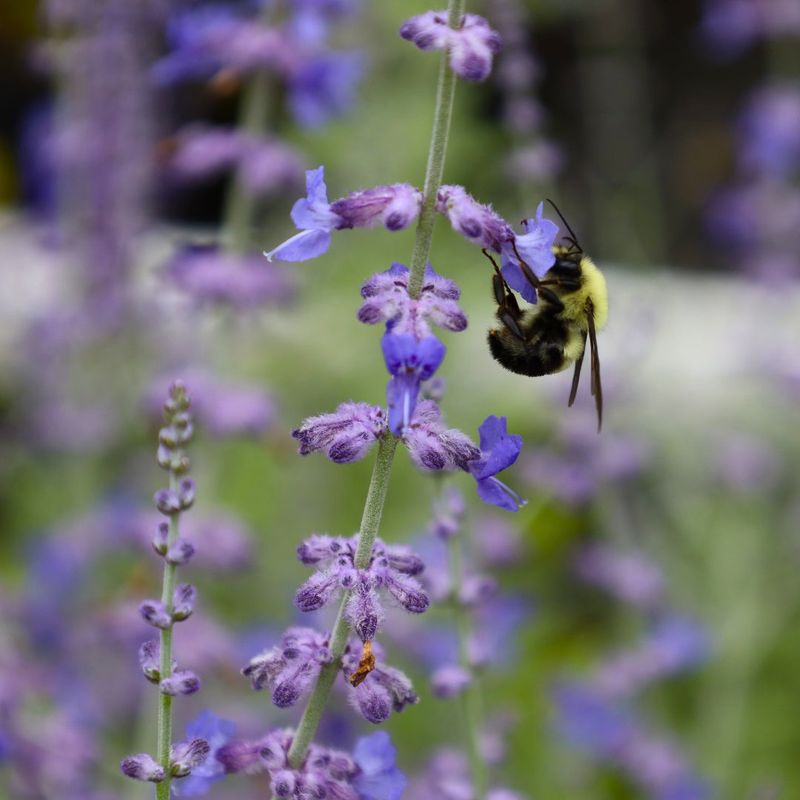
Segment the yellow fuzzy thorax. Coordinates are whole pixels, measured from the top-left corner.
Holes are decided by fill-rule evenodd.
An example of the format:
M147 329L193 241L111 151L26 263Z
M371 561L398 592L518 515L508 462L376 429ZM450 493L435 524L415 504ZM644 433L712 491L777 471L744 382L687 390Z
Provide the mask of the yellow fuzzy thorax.
M590 257L583 255L580 260L581 278L581 288L576 291L563 294L559 293L559 298L564 306L564 311L560 313L561 318L574 323L583 331L587 331L586 314L586 300L591 299L594 309L595 328L599 331L604 327L607 321L608 313L608 296L605 278ZM559 250L564 248L555 247L554 254L559 255Z

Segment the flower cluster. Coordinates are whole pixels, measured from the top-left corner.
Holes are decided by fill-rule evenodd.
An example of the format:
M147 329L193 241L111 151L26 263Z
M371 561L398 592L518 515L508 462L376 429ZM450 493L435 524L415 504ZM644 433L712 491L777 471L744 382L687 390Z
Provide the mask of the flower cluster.
M147 640L139 648L139 662L145 678L158 686L162 697L193 694L200 689L200 680L192 671L178 669L171 652L171 631L175 623L184 621L192 614L196 593L191 584L174 584L177 567L188 563L195 551L192 543L178 534L179 517L194 501L194 482L185 477L191 465L184 447L193 437L193 422L190 410L190 400L182 383L176 382L170 388L164 411L165 424L159 432L158 464L170 474L170 486L155 493L154 502L159 512L168 518L170 522L160 524L152 543L155 551L164 561L164 574L161 600L144 600L139 607L140 614L146 622L161 631L160 640ZM194 737L186 742L172 746L168 763L160 763L145 753L123 759L121 767L124 774L135 779L154 782L186 777L197 766L204 762L209 753L209 743L201 737ZM171 713L168 706L164 706L160 712Z
M354 192L330 204L327 199L327 190L324 180L324 166L306 172L307 196L296 201L291 212L292 219L300 232L266 253L267 260L305 261L322 255L330 248L332 231L357 227L370 227L381 223L390 231L400 230L411 224L421 210L422 194L409 184L397 184ZM501 255L503 275L508 285L534 304L537 298L533 283L525 274L525 266L538 278L542 278L555 261L552 246L558 233L558 225L543 216L543 203L538 205L535 217L523 221L524 233L518 233L489 206L479 203L462 186L447 185L440 187L435 210L447 217L454 229L472 243ZM457 299L458 295L447 297L453 283L440 278L443 284L431 288L431 297L438 295L437 300ZM448 320L448 309L443 309L434 323L450 329L455 319ZM387 280L396 278L389 269L386 280L377 282L376 289L385 292ZM377 322L379 318L369 303L366 322ZM378 277L367 282L362 291L370 292ZM390 313L392 306L388 306L386 314Z
M429 607L429 599L415 577L424 571L424 562L407 547L386 545L380 539L376 539L367 565L363 570L356 567L356 554L359 536L348 539L315 534L298 547L298 557L304 564L316 566L318 571L297 590L295 603L299 610L306 612L317 610L331 602L341 589L351 593L344 613L352 628L364 642L374 639L380 622L384 614L378 590L386 592L410 613L423 613Z
M448 23L447 11L431 11L411 18L404 23L400 30L400 35L422 50L447 50L450 67L454 73L466 81L481 81L487 78L491 72L493 57L500 51L502 43L499 34L491 28L486 19L474 14L464 14L458 27L451 28Z
M636 714L631 702L649 685L693 668L706 659L710 652L707 631L696 622L674 613L666 605L661 573L643 554L594 548L585 552L578 562L579 574L593 584L602 586L615 596L648 613L655 621L641 641L629 649L614 653L600 663L586 679L565 681L554 690L558 730L571 745L621 770L629 779L655 798L681 797L690 800L704 800L708 795L708 786L696 774L676 744L652 733Z
M250 15L255 7L250 3L199 6L182 11L173 18L169 27L170 53L155 65L153 75L158 84L166 86L189 80L203 80L222 90L238 84L242 77L264 72L273 75L286 86L291 110L300 125L316 127L345 110L352 102L353 94L361 73L361 56L353 51L329 51L325 45L331 23L349 11L348 4L296 3L291 6L293 12L282 27L270 25Z
M273 105L278 86L299 126L317 128L351 107L363 67L360 53L333 49L328 45L334 23L345 22L356 4L349 2L292 2L279 14L273 5L237 0L232 3L211 3L178 10L171 19L167 37L172 50L153 67L154 82L164 91L188 81L201 81L216 95L242 94L239 129L189 123L163 143L164 174L173 195L185 184L231 175L223 223L226 248L184 247L166 267L164 277L195 302L222 304L245 310L284 302L292 295L292 284L278 266L269 267L254 260L253 234L259 207L270 196L296 188L302 179L303 159L299 151L269 133L266 109Z
M506 418L489 416L479 428L481 446L477 447L468 436L459 430L447 428L443 423L439 406L435 401L427 399L417 402L414 415L400 437L415 465L423 471L450 471L458 469L470 473L475 480L479 496L486 502L514 512L526 502L496 476L515 462L522 448L522 437L506 433ZM351 402L340 405L335 412L308 418L291 434L300 442L299 453L304 456L317 451L324 452L334 463L347 463L364 458L375 443L388 434L389 430L386 411L378 406Z
M562 168L565 158L563 150L554 142L544 136L542 131L546 113L535 95L543 76L542 66L538 60L525 18L526 10L520 0L492 0L493 19L503 39L504 53L493 80L500 90L502 101L501 118L511 141L511 149L505 160L506 176L510 182L524 185L528 183L539 186L555 178Z
M350 800L371 797L387 800L399 800L405 787L405 778L395 764L396 753L386 732L378 732L357 741L352 757L343 751L312 744L301 766L295 769L290 765L288 755L294 736L292 729L279 729L268 733L260 739L249 741L241 740L228 742L216 751L215 756L227 773L269 774L272 795L277 798L295 798L299 800L328 797Z

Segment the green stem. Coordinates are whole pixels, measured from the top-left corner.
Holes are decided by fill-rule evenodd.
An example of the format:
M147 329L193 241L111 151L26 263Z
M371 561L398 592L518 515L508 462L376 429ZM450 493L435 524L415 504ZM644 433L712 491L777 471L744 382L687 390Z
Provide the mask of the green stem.
M436 213L435 208L438 192L442 182L446 153L453 108L456 80L456 75L448 66L448 53L444 52L441 57L434 120L424 185L424 198L417 225L411 263L408 290L411 297L417 297L422 287L424 273L429 257ZM448 22L451 27L458 27L464 12L465 0L448 0Z
M467 752L476 800L481 800L488 792L488 777L485 763L480 750L480 735L483 723L483 706L479 676L471 666L468 649L472 628L468 611L460 603L458 597L463 580L462 543L459 536L453 536L448 543L450 562L450 571L455 618L458 636L459 653L461 666L473 673L472 681L462 694L462 703L466 726Z
M351 593L347 592L343 596L331 636L330 647L333 660L322 668L295 734L288 756L290 765L295 769L299 768L314 737L336 676L341 668L340 661L346 645L349 627L343 612ZM388 435L380 440L362 517L355 563L357 569L364 569L368 564L379 528L388 488L393 461L398 439Z
M435 202L442 178L455 89L455 76L447 65L447 54L443 54L439 75L434 123L429 152L424 188L424 200L417 227L409 283L409 293L415 297L419 294L430 251L435 213ZM341 666L341 658L346 645L349 627L343 613L349 597L349 592L343 596L331 635L330 646L332 661L321 669L295 733L288 755L289 764L296 769L301 766L318 727L331 690ZM398 440L395 436L387 436L381 439L363 512L354 566L363 570L368 564L379 528ZM448 19L451 26L457 26L464 12L464 0L448 0Z
M256 197L246 187L243 179L244 167L240 166L231 178L227 193L223 218L223 237L229 250L240 252L248 249L256 204ZM270 120L270 103L273 93L274 85L271 76L264 71L255 72L245 86L238 123L238 128L248 134L259 136L267 130ZM270 21L273 11L272 4L266 3L263 21L266 25Z
M166 777L161 783L156 784L156 800L169 800L171 779L170 770L170 754L172 742L172 697L159 692L159 698L157 728L157 760L164 770ZM160 676L162 680L171 676L172 672L172 627L160 630ZM176 565L165 560L162 587L161 601L169 614L172 610L172 601L176 579ZM173 547L179 535L179 514L172 514L169 518L167 548ZM178 476L170 471L170 489L177 493L179 487Z

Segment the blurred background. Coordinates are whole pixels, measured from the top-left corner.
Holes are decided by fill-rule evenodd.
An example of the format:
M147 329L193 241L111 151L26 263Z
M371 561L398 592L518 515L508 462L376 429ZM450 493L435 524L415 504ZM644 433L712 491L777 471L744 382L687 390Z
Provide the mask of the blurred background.
M410 258L414 230L340 232L326 256L306 264L270 265L260 254L295 232L288 211L303 191L303 170L325 164L330 199L376 184L423 181L439 58L416 50L396 34L403 20L428 8L418 1L288 0L206 3L171 0L9 0L0 9L0 757L0 797L45 799L149 797L152 789L120 776L119 758L154 746L156 694L142 679L135 654L149 633L135 606L159 590L161 569L148 544L158 517L149 500L164 479L154 460L161 405L171 379L182 378L194 400L198 433L190 451L199 495L185 522L199 555L184 571L202 598L194 615L176 634L177 657L203 677L203 691L177 702L177 731L204 707L236 722L243 736L297 720L253 692L238 670L298 617L289 599L309 571L295 560L294 549L311 531L350 536L358 527L372 463L333 466L321 457L298 458L290 430L346 400L383 403L386 379L377 330L358 324L359 286L369 275ZM800 503L797 476L800 454L800 7L796 0L564 1L483 0L467 4L500 31L505 44L486 83L459 85L445 176L514 221L531 216L541 198L552 197L608 278L611 319L599 342L606 397L604 429L598 437L587 384L568 410L569 374L529 380L503 371L488 355L484 333L494 319L489 264L439 219L431 263L460 286L470 325L459 337L446 333L444 410L449 424L473 435L487 414L504 415L526 446L507 479L529 502L516 516L482 507L468 477L451 479L468 501L461 528L470 568L493 574L502 602L474 620L495 632L480 680L486 714L485 756L498 783L534 799L788 800L799 797ZM458 700L434 698L428 679L452 615L445 602L422 620L390 617L386 649L413 677L422 702L388 722L403 771L418 778L407 796L465 798L450 787L423 790L442 747L462 748ZM429 551L442 487L398 455L381 536ZM368 727L341 703L332 708L322 739L345 748ZM209 788L209 797L264 797L264 783L235 776Z

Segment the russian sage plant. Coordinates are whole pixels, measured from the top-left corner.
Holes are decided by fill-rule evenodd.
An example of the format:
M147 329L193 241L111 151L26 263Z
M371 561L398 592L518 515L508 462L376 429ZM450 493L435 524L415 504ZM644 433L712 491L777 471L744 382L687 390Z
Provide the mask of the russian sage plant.
M165 426L159 431L158 464L169 473L169 487L155 493L154 502L158 510L169 521L159 525L152 547L164 560L161 600L146 600L140 604L139 611L144 620L159 631L159 639L148 640L141 645L139 653L141 667L146 679L158 686L159 692L156 757L143 753L125 758L120 765L123 773L134 779L155 782L157 800L169 800L171 779L185 777L206 760L210 749L208 740L198 737L173 745L172 738L172 698L177 695L188 695L200 690L200 680L190 670L178 670L172 654L172 637L174 624L185 620L192 614L196 593L192 584L176 584L177 567L188 563L194 552L192 543L180 536L179 525L181 514L193 504L195 491L194 482L185 477L191 464L183 447L192 439L193 429L189 398L183 385L176 382L171 388L164 408Z
M330 633L307 627L290 627L276 644L253 657L243 671L255 689L269 689L274 705L286 708L304 700L306 706L296 729L270 732L258 741L230 742L214 753L228 772L267 771L275 797L304 797L332 789L351 798L367 775L361 762L314 745L314 738L339 673L354 707L368 722L379 723L419 700L407 676L387 663L378 640L387 597L412 614L425 613L431 600L417 579L424 569L423 560L405 545L388 545L377 537L396 450L401 443L421 472L464 471L475 479L478 495L487 503L515 512L525 501L496 476L515 462L522 446L521 437L508 434L505 419L490 415L481 426L479 445L464 433L445 424L438 401L422 394L422 384L435 376L446 350L432 330L437 326L458 333L468 322L458 303L460 291L455 282L436 273L428 261L436 213L442 213L467 240L501 255L503 273L511 287L527 288L520 259L540 276L554 263L551 249L558 227L539 212L520 235L489 207L476 202L463 187L441 185L457 77L474 82L487 78L501 39L484 18L464 12L463 0L452 0L446 12L429 12L406 21L400 35L423 50L443 50L430 151L423 190L402 182L356 191L329 203L323 167L307 172L307 196L295 202L291 218L300 232L266 254L270 260L302 261L319 256L332 245L332 231L380 225L393 232L418 221L410 266L396 263L363 283L358 319L365 324L386 324L381 349L389 376L385 407L362 402L343 402L335 411L308 418L294 432L301 456L320 451L338 465L364 458L374 446L377 451L358 534L352 538L314 534L298 547L299 560L316 570L296 592L295 605L305 613L336 602L339 609ZM369 795L397 799L402 791L389 742L372 737L364 741L378 753L381 792ZM485 775L476 773L474 784L481 795L485 790ZM473 740L473 769L480 770L480 758ZM454 547L454 581L462 580Z

